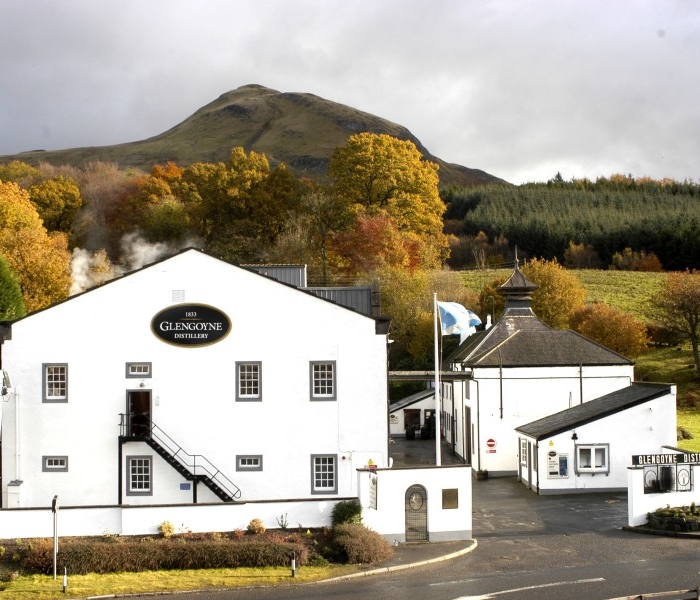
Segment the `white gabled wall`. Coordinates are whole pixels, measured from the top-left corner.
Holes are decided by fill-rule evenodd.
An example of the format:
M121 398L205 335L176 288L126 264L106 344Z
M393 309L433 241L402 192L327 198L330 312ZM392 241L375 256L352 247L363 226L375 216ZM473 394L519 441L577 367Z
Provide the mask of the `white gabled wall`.
M12 338L3 345L3 368L11 374L18 394L3 406L3 484L21 477L21 506L46 506L57 492L65 505L115 504L118 500L118 415L125 412L127 389L151 390L153 421L189 453L204 455L243 491L242 500L311 497L311 454L330 454L338 457L338 497L356 493L355 470L370 460L383 467L387 462L387 410L386 335L376 335L374 320L307 293L192 250L178 255L13 323ZM226 338L208 347L188 348L166 344L149 331L152 317L173 303L173 290L184 290L185 302L211 305L229 316L233 327ZM262 402L236 402L235 397L235 361L262 362ZM337 400L310 401L309 361L337 361ZM68 363L68 403L46 404L41 401L42 363ZM152 502L167 502L180 495L177 472L168 477L157 471ZM41 474L41 456L62 455L70 457L68 473ZM126 362L151 362L153 377L142 380L125 378ZM263 455L263 471L236 472L236 455ZM18 459L15 454L15 428L20 432ZM15 406L19 407L19 426L15 426Z
M490 475L515 474L518 468L518 437L514 429L519 426L579 404L582 398L585 402L625 387L633 381L633 366L622 365L605 367L538 367L474 369L473 379L464 383L464 405L471 408L476 450L471 457L473 469L488 470ZM487 447L487 440L494 440L495 446Z
M674 443L676 438L676 404L675 385L671 393L556 435L537 444L538 470L532 472L532 481L528 482L528 469L522 465L520 473L523 482L536 489L542 494L567 492L626 489L628 481L628 470L632 465L631 456L658 451L662 446ZM606 474L576 473L576 445L608 444L610 472ZM568 477L548 477L548 452L568 455L569 471ZM575 430L577 440L571 439ZM535 440L526 437L534 446Z

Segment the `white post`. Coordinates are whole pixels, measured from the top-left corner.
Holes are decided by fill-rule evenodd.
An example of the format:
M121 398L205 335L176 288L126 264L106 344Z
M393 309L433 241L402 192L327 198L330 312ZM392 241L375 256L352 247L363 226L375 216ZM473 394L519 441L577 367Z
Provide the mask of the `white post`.
M441 406L440 399L439 376L440 365L439 348L438 340L439 340L438 316L437 293L434 293L434 350L435 406L435 414L436 466L441 466L441 437L440 433L441 425Z

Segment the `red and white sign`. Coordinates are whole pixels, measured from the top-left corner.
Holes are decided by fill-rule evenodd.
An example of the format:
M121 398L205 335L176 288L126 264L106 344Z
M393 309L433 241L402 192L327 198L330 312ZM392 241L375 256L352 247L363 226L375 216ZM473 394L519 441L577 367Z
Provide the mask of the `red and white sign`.
M493 438L489 438L486 442L487 449L487 453L495 453L496 451L496 442Z

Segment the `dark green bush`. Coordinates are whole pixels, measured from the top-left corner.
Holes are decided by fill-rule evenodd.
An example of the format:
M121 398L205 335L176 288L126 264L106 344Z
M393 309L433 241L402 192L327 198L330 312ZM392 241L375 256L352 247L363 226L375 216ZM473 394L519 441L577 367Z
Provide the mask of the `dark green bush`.
M332 513L332 527L334 528L340 525L350 523L360 524L362 521L362 507L359 500L339 501L334 507Z
M304 544L254 539L239 540L201 541L192 542L182 541L169 543L156 540L124 541L120 543L64 540L59 544L58 565L61 571L66 567L69 573L77 574L118 572L123 571L137 572L151 570L195 569L282 566L289 566L292 555L296 555L296 566L305 566L309 557L308 549ZM49 574L53 567L53 540L39 540L30 547L25 548L21 560L22 568L28 572Z
M354 523L347 523L337 526L334 530L333 551L338 559L351 564L371 564L381 562L393 556L393 549L389 542L376 532L360 524Z

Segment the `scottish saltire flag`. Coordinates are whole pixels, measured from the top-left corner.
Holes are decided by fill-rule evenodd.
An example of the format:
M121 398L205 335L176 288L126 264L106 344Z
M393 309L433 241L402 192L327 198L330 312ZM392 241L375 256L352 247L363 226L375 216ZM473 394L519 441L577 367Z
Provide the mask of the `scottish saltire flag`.
M459 303L451 302L437 302L440 316L442 335L460 334L460 341L464 341L468 336L475 332L475 328L482 323L479 317L472 311L467 309Z

